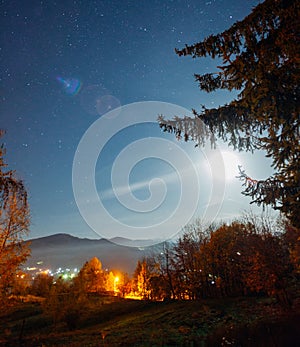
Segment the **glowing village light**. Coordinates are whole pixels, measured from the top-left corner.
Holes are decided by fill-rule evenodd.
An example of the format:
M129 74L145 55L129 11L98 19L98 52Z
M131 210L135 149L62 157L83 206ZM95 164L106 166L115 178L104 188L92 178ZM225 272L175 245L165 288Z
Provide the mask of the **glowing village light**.
M117 275L114 279L114 291L115 293L118 292L117 286L119 282L119 278Z

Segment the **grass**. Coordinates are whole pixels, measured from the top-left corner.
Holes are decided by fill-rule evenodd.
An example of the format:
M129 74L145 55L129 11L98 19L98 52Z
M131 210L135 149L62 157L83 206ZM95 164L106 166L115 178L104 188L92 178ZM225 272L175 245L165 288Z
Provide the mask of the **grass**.
M114 299L104 302L100 299L92 298L92 302L80 316L77 329L69 331L65 323L61 322L54 326L49 316L45 315L39 303L20 303L0 314L0 346L45 346L70 346L74 347L97 346L224 346L291 346L296 345L295 341L299 341L300 309L296 306L286 311L273 300L266 298L242 298L209 300L193 302L188 301L174 302L154 302Z

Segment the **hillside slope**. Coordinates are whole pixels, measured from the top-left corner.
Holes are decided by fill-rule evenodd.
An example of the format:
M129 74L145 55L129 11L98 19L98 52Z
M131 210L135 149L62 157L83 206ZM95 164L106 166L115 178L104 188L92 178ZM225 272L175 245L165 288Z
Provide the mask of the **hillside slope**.
M224 346L265 347L272 346L283 347L296 346L300 338L300 315L299 306L292 307L288 310L282 308L272 298L251 298L218 299L192 302L154 302L123 300L116 298L112 298L110 303L104 302L110 298L95 298L93 305L86 308L81 315L77 315L77 327L73 330L69 330L64 322L54 325L47 315L43 313L39 304L21 303L0 315L0 345L12 347L18 345L30 347L41 346L71 346L75 347L88 346L150 346Z

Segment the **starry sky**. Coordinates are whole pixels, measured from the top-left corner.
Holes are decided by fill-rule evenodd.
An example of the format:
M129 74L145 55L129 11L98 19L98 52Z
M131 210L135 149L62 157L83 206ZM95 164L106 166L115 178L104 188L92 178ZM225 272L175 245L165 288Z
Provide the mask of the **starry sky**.
M221 32L246 16L259 1L253 0L143 1L91 1L69 0L61 1L1 0L0 60L0 89L1 93L0 126L7 132L3 140L7 150L6 161L9 165L25 183L29 193L32 219L30 238L62 232L81 237L119 236L118 228L100 221L96 231L80 215L72 187L72 166L78 144L89 127L111 109L139 102L155 101L173 104L188 110L199 109L201 104L211 107L223 104L235 97L227 91L208 94L200 92L192 74L209 72L216 68L217 62L207 59L178 58L173 49L200 41L210 34ZM117 220L129 220L137 227L142 227L154 218L160 219L176 207L172 194L181 194L176 184L171 185L161 212L155 209L155 216L147 217L141 212L129 218L129 213L114 198L109 174L119 152L138 139L156 137L184 149L196 163L201 157L201 153L190 144L178 143L174 137L161 132L157 123L149 123L120 132L108 142L97 162L96 171L97 188L101 193L105 207L110 210ZM142 167L131 171L130 183L138 199L147 199L150 191L145 183L156 176L171 177L170 164L149 157L145 154ZM249 199L241 195L241 182L235 179L226 181L225 197L218 215L219 219L233 218L249 207ZM254 155L237 153L225 159L240 162L255 178L265 178L272 172L270 165L261 152ZM136 235L121 234L125 236L140 238ZM199 180L205 185L205 175ZM205 196L205 187L200 193ZM201 216L201 207L196 212ZM175 176L181 175L180 169ZM101 172L101 179L97 179Z

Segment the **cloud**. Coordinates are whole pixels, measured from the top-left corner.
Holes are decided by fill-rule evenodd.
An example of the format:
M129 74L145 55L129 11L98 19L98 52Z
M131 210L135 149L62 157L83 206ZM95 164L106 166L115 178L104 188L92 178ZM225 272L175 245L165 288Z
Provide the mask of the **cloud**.
M150 182L153 181L152 177L151 179L147 179L130 184L121 186L116 186L113 188L109 188L103 191L100 191L99 195L100 193L101 200L107 200L115 198L117 196L125 196L141 189L149 189ZM167 173L155 179L162 181L166 184L171 184L177 181L178 181L178 174L174 171L170 173Z

